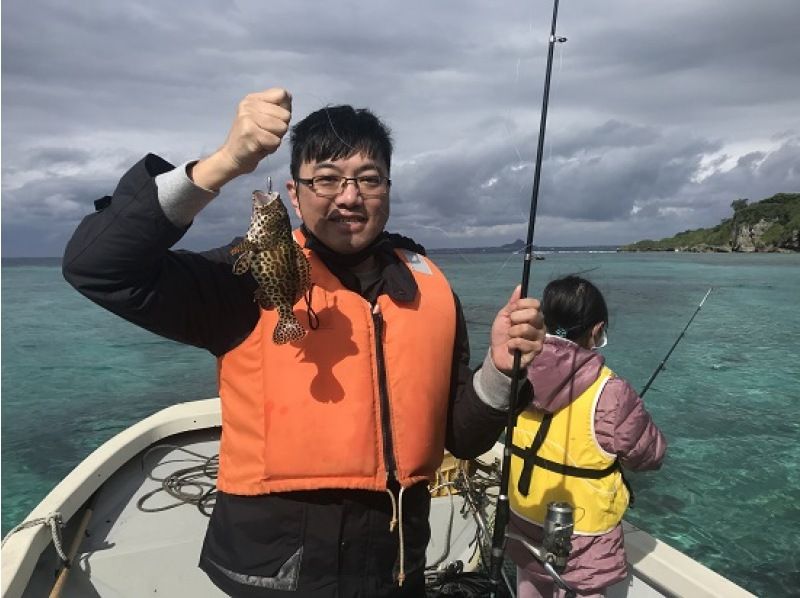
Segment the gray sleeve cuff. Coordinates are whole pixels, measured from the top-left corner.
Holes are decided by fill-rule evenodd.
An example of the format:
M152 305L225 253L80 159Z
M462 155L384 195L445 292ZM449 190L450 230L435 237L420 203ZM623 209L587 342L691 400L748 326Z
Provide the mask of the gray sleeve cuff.
M187 169L197 162L192 161L183 164L174 169L155 177L155 181L158 191L158 200L166 216L175 226L182 227L187 226L202 209L220 193L216 191L212 191L198 186L188 177Z
M509 395L511 384L511 378L498 370L492 361L490 352L488 352L482 366L475 374L473 378L473 382L474 388L478 396L484 403L497 410L503 411L507 411L509 407Z

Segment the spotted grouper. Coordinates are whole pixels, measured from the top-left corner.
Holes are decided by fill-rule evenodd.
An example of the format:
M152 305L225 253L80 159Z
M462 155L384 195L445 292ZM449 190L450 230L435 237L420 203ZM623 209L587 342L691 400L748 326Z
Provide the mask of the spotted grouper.
M232 271L239 276L249 270L258 284L254 299L264 309L276 308L278 312L278 322L273 332L273 341L277 344L283 344L303 338L306 331L293 313L293 305L310 287L310 264L292 235L288 213L278 192L253 191L253 208L250 226L243 241L232 249L230 253L239 254Z

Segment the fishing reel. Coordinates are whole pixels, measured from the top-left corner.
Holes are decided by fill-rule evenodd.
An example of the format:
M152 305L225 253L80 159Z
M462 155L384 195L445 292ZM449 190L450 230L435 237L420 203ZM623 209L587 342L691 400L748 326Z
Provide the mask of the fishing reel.
M573 507L567 502L550 502L548 506L548 510L544 525L544 531L542 547L545 552L545 560L551 564L559 574L564 571L571 549L571 537L574 526Z
M574 527L574 511L571 504L564 502L550 502L547 507L547 513L543 527L543 535L541 547L534 545L526 538L518 534L507 532L505 537L518 541L536 558L558 586L565 590L567 597L574 596L576 591L560 577L560 573L564 571L571 551L571 538Z

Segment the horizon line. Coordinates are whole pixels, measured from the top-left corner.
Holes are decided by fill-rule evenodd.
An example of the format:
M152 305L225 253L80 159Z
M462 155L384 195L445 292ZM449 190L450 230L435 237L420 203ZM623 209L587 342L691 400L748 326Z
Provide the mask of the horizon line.
M595 248L619 248L627 244L597 244L593 245L534 245L532 250L555 249L567 249L584 248L588 249ZM468 247L425 247L425 251L448 251L489 249L517 252L521 249L513 249L509 247L497 246L470 246ZM19 255L0 255L0 259L53 259L61 260L64 256L41 256Z

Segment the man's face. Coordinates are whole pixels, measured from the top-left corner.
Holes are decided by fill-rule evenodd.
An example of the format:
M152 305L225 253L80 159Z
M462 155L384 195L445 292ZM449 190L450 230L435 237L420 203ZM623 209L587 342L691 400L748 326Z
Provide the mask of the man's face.
M348 181L343 191L332 197L321 197L307 184L288 180L287 189L293 206L297 214L312 233L330 249L343 254L353 254L365 248L383 231L389 216L389 189L380 195L368 194L364 197L353 181ZM373 176L388 177L388 170L383 160L370 158L360 152L343 159L317 162L304 162L299 169L299 179L308 179L323 176L356 177Z

